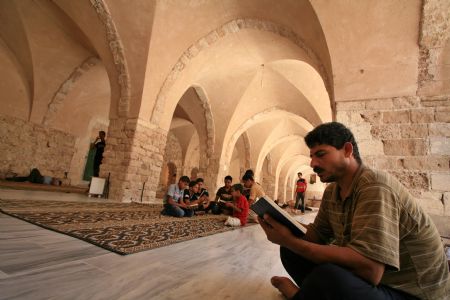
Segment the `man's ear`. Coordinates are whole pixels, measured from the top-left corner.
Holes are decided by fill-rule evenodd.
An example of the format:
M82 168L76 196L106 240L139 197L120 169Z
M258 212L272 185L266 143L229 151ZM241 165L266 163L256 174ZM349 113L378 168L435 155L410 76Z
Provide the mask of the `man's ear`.
M347 141L344 145L344 153L345 157L350 157L353 153L353 147L352 143L348 142Z

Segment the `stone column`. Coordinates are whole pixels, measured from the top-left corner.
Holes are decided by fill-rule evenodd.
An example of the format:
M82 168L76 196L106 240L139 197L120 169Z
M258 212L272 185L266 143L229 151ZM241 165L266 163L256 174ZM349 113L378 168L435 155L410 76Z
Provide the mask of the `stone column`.
M200 162L198 177L200 177L204 178L205 182L205 184L208 188L210 194L210 198L214 198L216 192L223 182L223 178L218 178L219 170L219 159L215 157L212 158L208 159L207 158L207 162L208 163L203 166L202 167L202 162ZM201 155L200 160L201 161L203 159Z
M101 169L101 176L106 177L111 173L110 182L110 189L109 198L115 200L126 202L133 201L140 201L143 183L145 182L145 187L142 199L142 202L154 202L163 160L163 156L167 137L167 132L159 128L147 121L140 119L128 119L123 118L111 120L107 134L107 147L105 148L104 159Z
M264 172L262 180L262 186L266 194L267 195L274 200L276 200L277 199L274 194L275 184L275 176L271 174ZM280 199L281 201L284 199Z

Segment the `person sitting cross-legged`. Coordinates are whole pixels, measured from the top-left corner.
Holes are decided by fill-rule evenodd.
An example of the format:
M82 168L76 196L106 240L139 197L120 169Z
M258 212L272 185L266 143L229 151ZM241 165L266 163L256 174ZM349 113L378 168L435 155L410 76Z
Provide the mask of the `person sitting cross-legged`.
M164 208L162 212L163 215L167 215L177 217L193 217L193 212L182 200L184 190L191 180L186 176L182 176L177 184L172 184L170 185L167 193L164 198Z
M209 195L209 193L207 189L203 187L204 185L204 179L199 177L196 181L198 185L199 188L197 193L199 208L198 206L198 211L203 211L207 214L210 210L213 214L220 214L220 211L216 202L210 200Z
M233 210L225 205L227 202L231 202L233 201L233 197L231 193L232 181L232 177L228 174L224 179L224 183L225 185L218 189L215 200L218 205L220 212L225 214L227 215L231 215L233 214Z
M184 193L182 199L180 199L181 202L186 205L186 207L190 208L190 209L194 210L194 214L198 209L199 201L200 203L198 196L199 186L197 182L192 180L189 184L189 188L184 190Z
M274 276L270 282L288 299L358 299L371 300L394 299L449 299L450 291L449 267L439 233L432 220L418 202L394 176L382 171L374 170L364 165L358 151L358 146L351 131L342 124L335 122L320 125L306 135L305 141L310 150L311 161L310 165L323 183L330 183L324 191L319 212L313 223L309 225L305 237L295 237L289 229L266 214L259 222L271 242L280 245L281 262L292 279L286 277Z
M243 184L236 184L231 187L231 191L233 198L233 203L229 202L225 203L226 206L233 210L233 216L229 216L225 222L225 225L232 226L242 226L246 225L249 211L249 205L247 200L245 196L243 196Z

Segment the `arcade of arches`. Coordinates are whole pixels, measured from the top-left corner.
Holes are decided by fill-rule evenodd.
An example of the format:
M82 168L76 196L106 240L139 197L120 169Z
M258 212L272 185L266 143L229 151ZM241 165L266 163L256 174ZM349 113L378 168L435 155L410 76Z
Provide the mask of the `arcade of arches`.
M142 202L159 202L167 185L182 175L205 178L209 190L215 190L227 174L238 180L245 169L254 168L256 179L271 197L285 201L291 199L297 172L301 171L309 179L312 171L309 165L309 152L303 141L305 134L318 124L334 120L347 124L356 135L363 159L367 165L393 173L406 185L433 217L441 231L449 232L450 196L450 2L445 0L350 1L302 0L192 0L155 1L91 0L36 0L12 1L2 0L0 4L0 162L0 175L4 176L9 170L23 175L36 166L45 174L61 177L67 172L72 185L86 184L82 179L88 148L99 130L107 131L107 144L101 175L111 174L111 198L120 201L140 200L142 186L145 181ZM325 186L319 182L309 185L307 198L319 198Z

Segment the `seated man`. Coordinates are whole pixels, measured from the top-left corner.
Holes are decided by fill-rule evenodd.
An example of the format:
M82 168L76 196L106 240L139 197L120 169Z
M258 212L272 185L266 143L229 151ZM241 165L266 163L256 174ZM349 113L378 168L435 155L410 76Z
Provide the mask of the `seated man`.
M270 241L281 246L280 251L282 264L295 282L286 277L273 277L271 282L287 299L448 299L450 292L449 269L440 236L431 219L403 185L390 174L370 169L362 163L357 144L351 131L340 123L334 122L320 125L304 138L310 150L311 166L323 183L330 183L324 191L322 203L314 223L308 227L306 235L302 238L295 237L288 228L280 224L266 214L260 223Z
M28 176L20 177L16 176L8 178L5 179L9 181L22 182L27 182L50 185L60 186L63 182L59 179L54 177L41 175L40 171L36 168L33 168Z
M209 199L209 194L207 190L208 189L203 188L204 183L204 179L199 177L196 181L199 187L199 190L197 194L199 206L198 211L203 211L207 214L210 210L214 214L220 214L217 204Z
M253 175L249 173L247 173L242 177L242 181L243 183L245 188L249 188L250 190L248 201L250 206L255 202L261 197L265 196L265 193L262 187L259 183L255 182L254 179Z
M179 180L178 184L171 184L168 189L168 191L164 198L164 208L162 212L163 215L167 215L177 217L193 217L193 212L189 207L188 208L184 202L180 201L183 196L183 192L186 187L190 181L187 176L182 176Z
M248 188L244 185L243 195L245 196L247 200L249 199L250 195L250 189L252 188ZM246 170L242 178L251 176L252 178L254 177L254 173L252 169L247 169L249 170ZM244 184L243 180L241 178L241 183Z
M233 211L233 210L226 206L227 201L228 202L232 202L233 201L233 197L231 193L232 183L232 177L229 175L224 178L224 183L225 185L218 189L215 200L219 207L220 212L228 215L232 215Z

